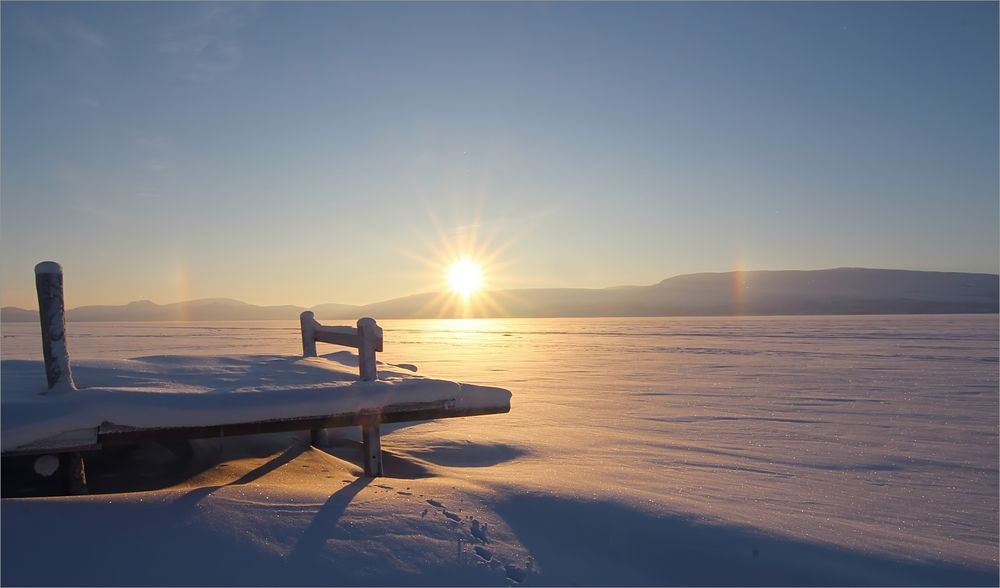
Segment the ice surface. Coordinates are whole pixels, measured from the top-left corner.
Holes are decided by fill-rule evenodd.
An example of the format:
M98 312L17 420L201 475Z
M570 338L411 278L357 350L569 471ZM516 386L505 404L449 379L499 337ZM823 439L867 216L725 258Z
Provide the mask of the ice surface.
M200 584L507 585L516 581L527 585L998 585L998 334L996 314L974 316L428 321L384 321L386 352L378 356L391 364L414 363L425 374L513 389L515 405L509 414L411 424L384 435L386 478L360 480L360 449L348 440L322 451L306 447L306 434L198 441L191 468L172 478L157 469L149 453L88 470L95 490L133 492L69 498L5 499L2 503L3 584ZM70 324L69 340L76 358L118 360L125 348L134 356L296 353L301 344L297 322L273 323ZM20 361L39 365L37 325L3 326L3 394ZM72 546L58 566L47 565L53 536ZM91 371L76 370L78 384L92 385ZM472 530L487 528L485 546Z

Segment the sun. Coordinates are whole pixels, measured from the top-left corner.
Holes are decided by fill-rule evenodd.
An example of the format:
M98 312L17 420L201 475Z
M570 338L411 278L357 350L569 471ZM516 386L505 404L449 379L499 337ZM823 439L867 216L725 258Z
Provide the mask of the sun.
M458 294L463 298L468 298L481 289L484 281L482 269L480 265L467 258L462 258L451 265L448 270L447 277L448 284L452 291Z

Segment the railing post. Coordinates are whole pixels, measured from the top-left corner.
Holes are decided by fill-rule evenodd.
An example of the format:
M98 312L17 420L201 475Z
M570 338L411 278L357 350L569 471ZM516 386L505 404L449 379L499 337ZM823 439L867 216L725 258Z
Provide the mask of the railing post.
M314 329L317 323L314 317L314 313L310 311L305 311L300 314L300 320L303 349L303 357L317 357L316 343L314 335Z
M377 325L375 320L369 317L365 317L357 320L357 328L360 341L358 357L359 357L359 363L360 379L363 381L372 381L377 379L376 360L375 354L381 334L381 330Z
M360 377L362 381L373 381L377 379L376 349L381 349L381 329L373 318L365 317L357 320L357 329L359 337L359 365ZM363 460L365 475L372 477L380 477L383 473L380 436L380 423L376 418L362 424L362 449L364 453Z
M318 323L315 319L313 311L305 311L300 314L300 321L303 351L303 357L317 357L316 341L314 334L315 327ZM328 444L328 436L325 428L317 428L310 430L310 444L314 447L322 447Z
M49 390L76 390L72 376L65 336L65 312L63 290L63 275L61 266L57 262L46 261L35 265L36 288L39 305L43 354L47 380Z

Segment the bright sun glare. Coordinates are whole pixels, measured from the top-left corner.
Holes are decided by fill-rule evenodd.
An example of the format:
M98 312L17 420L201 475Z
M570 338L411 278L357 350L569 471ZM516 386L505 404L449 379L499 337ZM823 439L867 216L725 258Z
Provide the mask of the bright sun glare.
M452 264L448 271L448 283L450 288L456 293L460 295L464 298L467 298L481 288L483 283L483 274L479 265L467 258L464 258Z

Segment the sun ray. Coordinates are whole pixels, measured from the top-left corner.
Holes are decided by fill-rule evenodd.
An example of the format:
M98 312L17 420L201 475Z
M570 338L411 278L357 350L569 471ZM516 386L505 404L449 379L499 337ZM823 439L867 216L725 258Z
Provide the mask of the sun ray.
M480 201L464 216L455 215L447 220L441 217L440 211L425 205L427 220L433 231L420 230L419 224L413 225L410 243L419 242L422 247L403 246L400 242L390 248L397 253L414 262L412 276L426 283L440 285L421 307L420 313L445 318L501 317L509 314L504 302L512 298L507 294L488 290L502 285L505 275L516 262L510 255L515 244L529 228L525 222L510 227L504 222L485 223L482 219L484 203Z

